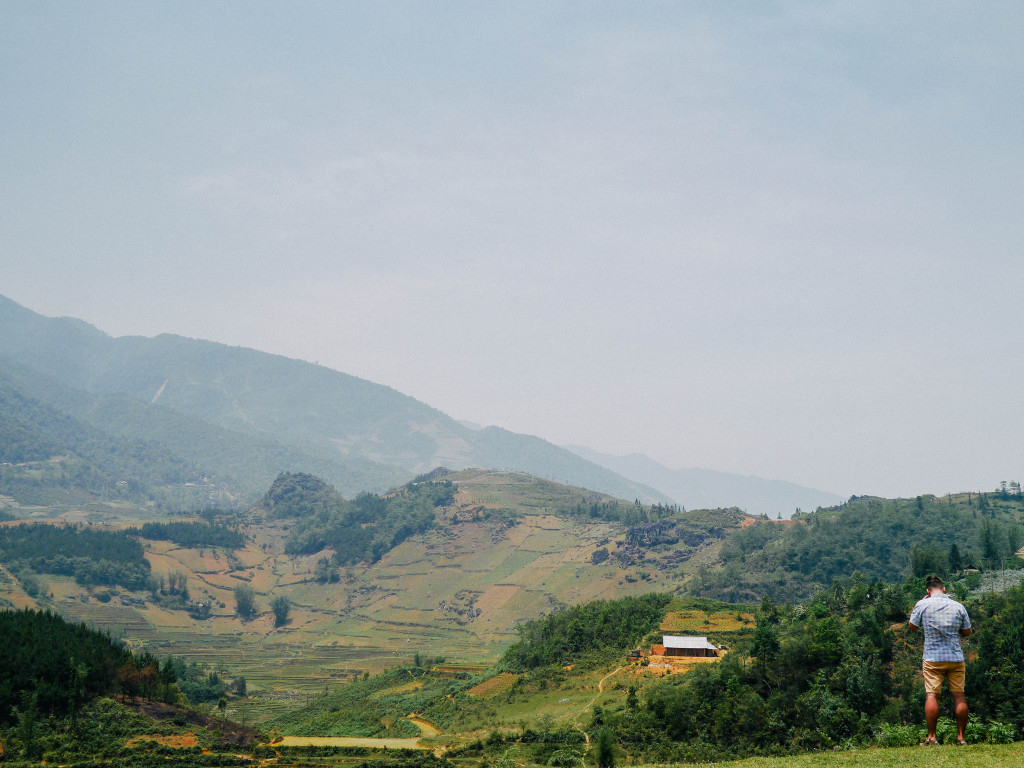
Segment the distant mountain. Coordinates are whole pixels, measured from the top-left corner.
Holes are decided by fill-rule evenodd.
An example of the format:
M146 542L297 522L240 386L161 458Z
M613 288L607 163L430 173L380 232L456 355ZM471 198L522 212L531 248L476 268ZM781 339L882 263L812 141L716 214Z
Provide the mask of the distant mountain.
M0 446L0 493L23 505L38 506L82 503L95 498L124 498L142 504L158 497L157 488L172 485L183 487L188 483L194 485L203 477L198 469L160 445L149 441L118 439L18 389L12 382L5 365L0 371Z
M171 335L114 338L78 319L44 317L0 296L0 355L77 391L78 395L59 394L51 385L55 407L68 408L117 434L172 446L179 455L238 479L245 467L262 467L259 482L246 483L251 492L266 487L266 470L308 469L324 476L338 488L350 493L355 477L368 491L440 465L458 469L476 466L505 468L552 478L629 499L666 502L668 497L540 439L493 428L473 430L447 415L393 389L317 365L243 348ZM245 450L226 453L220 448L235 437ZM305 459L320 466L298 467ZM280 455L283 448L294 450L287 457ZM342 466L324 467L325 460ZM89 400L82 393L103 398Z
M608 469L537 437L518 434L491 425L474 434L474 457L481 466L528 472L535 476L567 484L601 491L625 500L637 499L645 503L671 503L671 498L663 493L640 482L627 479L619 474L610 474Z
M135 477L162 471L169 485L181 482L180 469L171 470L167 462L172 460L190 468L190 483L204 476L229 495L252 495L256 489L267 486L281 471L310 471L322 475L344 493L351 496L362 490L382 490L406 481L412 474L400 468L360 459L284 445L264 437L232 431L189 417L157 404L146 403L122 394L93 394L69 386L58 380L0 356L0 404L7 396L7 411L12 419L16 417L18 402L28 418L35 412L25 409L24 403L31 401L45 405L46 411L61 416L47 419L43 427L69 422L104 437L105 452L116 452L116 445L141 441L151 446L146 455L154 467L138 462L136 472L122 471L122 477ZM75 443L70 449L82 454Z
M784 519L789 519L798 507L805 511L840 504L845 500L836 494L804 487L788 482L697 468L671 469L642 454L619 456L607 455L582 446L564 446L569 450L589 461L602 466L632 480L652 486L688 509L706 508L737 507L751 514L765 514L774 519L781 513Z

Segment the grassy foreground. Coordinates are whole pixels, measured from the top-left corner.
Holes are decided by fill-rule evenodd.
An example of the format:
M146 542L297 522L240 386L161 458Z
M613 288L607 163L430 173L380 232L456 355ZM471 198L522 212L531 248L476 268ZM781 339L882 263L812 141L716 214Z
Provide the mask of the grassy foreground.
M700 764L709 768L930 768L1015 768L1024 764L1024 741L1006 745L974 745L963 747L954 746L893 748L877 748L811 753L793 756L748 758L741 761ZM687 764L692 767L699 764Z

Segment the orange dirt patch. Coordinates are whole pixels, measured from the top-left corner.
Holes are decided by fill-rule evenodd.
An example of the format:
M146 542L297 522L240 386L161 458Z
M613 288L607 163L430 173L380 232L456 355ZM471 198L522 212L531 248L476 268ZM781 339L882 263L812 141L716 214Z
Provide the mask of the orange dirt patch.
M431 738L441 735L442 731L432 723L414 714L410 714L407 718L416 725L421 731L421 736L425 738Z
M649 666L640 668L651 674L658 676L668 674L677 674L684 673L693 668L702 664L721 662L721 657L689 657L661 656L652 654L649 658Z
M164 746L176 748L181 748L194 747L199 745L198 740L194 733L190 732L183 734L161 735L146 735L135 737L126 741L126 746L130 747L145 741L156 742Z

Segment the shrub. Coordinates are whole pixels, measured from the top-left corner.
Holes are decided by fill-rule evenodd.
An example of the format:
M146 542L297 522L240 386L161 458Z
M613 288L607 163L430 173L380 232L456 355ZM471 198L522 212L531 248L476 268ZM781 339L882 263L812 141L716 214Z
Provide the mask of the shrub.
M1016 736L1016 729L1014 725L993 721L988 724L988 741L995 744L1005 744L1012 743Z

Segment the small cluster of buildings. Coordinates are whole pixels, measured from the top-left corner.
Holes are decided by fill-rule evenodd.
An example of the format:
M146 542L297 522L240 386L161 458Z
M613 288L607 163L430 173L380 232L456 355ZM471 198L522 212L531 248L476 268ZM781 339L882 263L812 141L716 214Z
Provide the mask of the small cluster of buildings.
M649 652L646 656L650 666L671 668L673 662L711 661L721 658L727 650L724 646L718 646L708 641L707 637L663 635L661 644L652 645ZM645 659L645 654L640 648L629 652L629 659L634 660Z

